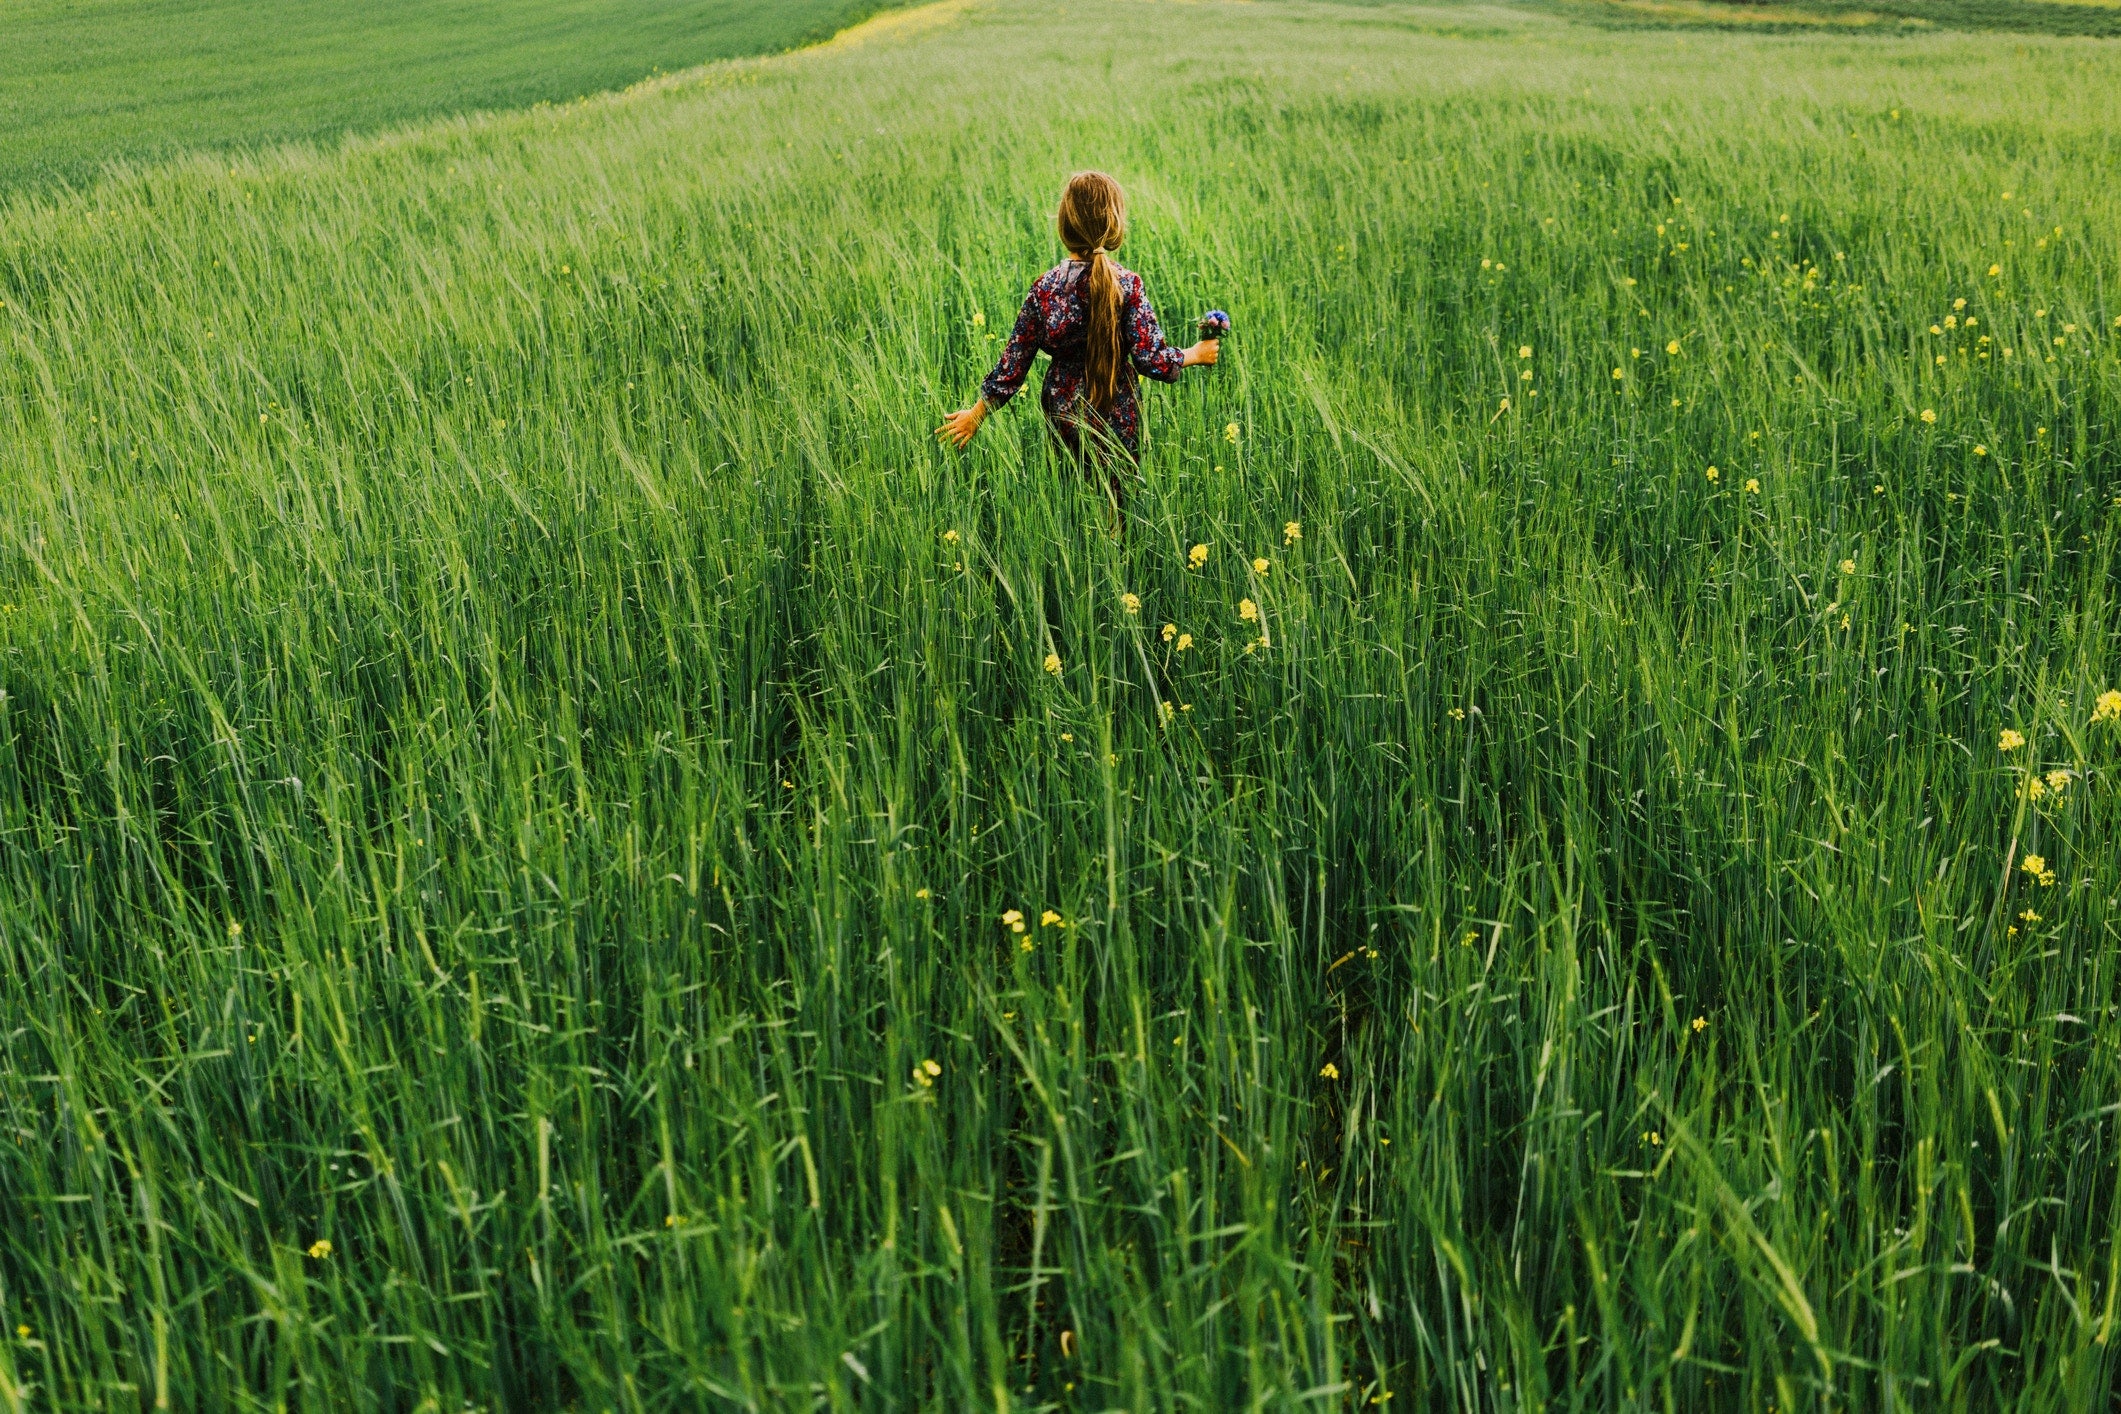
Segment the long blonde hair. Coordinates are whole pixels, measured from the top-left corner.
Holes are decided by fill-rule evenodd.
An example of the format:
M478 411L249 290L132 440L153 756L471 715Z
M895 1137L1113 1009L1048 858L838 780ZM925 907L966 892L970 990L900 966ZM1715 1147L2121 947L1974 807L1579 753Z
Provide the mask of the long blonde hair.
M1105 256L1118 248L1125 236L1125 197L1117 181L1098 170L1074 173L1066 186L1057 215L1058 236L1069 252L1086 260L1085 293L1087 312L1086 364L1088 401L1100 412L1109 411L1118 383L1122 360L1119 325L1121 294L1112 261Z

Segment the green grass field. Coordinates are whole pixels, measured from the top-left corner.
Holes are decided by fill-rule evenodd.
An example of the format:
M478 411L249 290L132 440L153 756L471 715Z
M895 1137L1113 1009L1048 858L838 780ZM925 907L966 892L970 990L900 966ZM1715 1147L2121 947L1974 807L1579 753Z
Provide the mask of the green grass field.
M867 0L395 0L349 5L322 0L6 0L0 26L0 187L92 179L108 161L145 160L191 148L253 145L285 139L325 140L440 113L568 100L704 61L780 49L825 35L881 5Z
M2110 1410L2121 1312L2120 697L2121 406L2121 47L2099 39L1615 29L1505 6L952 1L799 54L728 62L618 96L253 157L192 157L12 204L0 222L0 1409ZM1048 455L1031 393L954 454L930 430L971 396L1030 277L1057 257L1049 213L1067 171L1095 163L1129 184L1134 264L1175 332L1212 305L1236 317L1221 367L1146 393L1148 438L1123 540Z

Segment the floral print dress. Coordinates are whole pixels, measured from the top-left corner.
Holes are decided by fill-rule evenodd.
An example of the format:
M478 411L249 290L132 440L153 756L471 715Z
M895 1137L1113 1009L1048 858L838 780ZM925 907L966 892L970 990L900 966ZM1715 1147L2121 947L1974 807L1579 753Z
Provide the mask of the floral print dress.
M1138 274L1114 263L1114 273L1120 292L1119 334L1124 357L1109 413L1098 414L1085 394L1087 313L1084 291L1086 263L1070 258L1043 275L1031 286L997 365L981 385L981 396L990 409L1002 407L1021 388L1036 354L1043 349L1051 357L1041 389L1041 406L1052 428L1071 452L1080 450L1082 433L1086 425L1116 441L1131 459L1138 451L1140 425L1135 374L1168 383L1178 382L1184 363L1183 351L1167 343Z

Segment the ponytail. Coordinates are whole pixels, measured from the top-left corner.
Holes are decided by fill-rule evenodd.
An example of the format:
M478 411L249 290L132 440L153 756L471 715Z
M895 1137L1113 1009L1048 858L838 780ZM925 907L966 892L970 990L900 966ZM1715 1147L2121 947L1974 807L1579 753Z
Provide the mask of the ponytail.
M1119 323L1122 297L1114 265L1107 255L1121 244L1125 231L1125 199L1117 182L1104 173L1091 171L1073 175L1064 191L1057 222L1062 243L1085 260L1084 291L1087 319L1085 360L1087 397L1099 413L1108 412L1118 389L1123 363Z
M1099 249L1091 250L1084 282L1087 311L1086 383L1089 400L1100 413L1109 412L1117 387L1121 357L1119 322L1121 296L1112 261Z

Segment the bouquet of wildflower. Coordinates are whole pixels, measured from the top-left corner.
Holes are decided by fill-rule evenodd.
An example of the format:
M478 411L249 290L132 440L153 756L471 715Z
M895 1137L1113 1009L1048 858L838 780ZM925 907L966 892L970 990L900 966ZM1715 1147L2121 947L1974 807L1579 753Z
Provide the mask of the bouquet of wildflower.
M1231 334L1232 322L1228 313L1220 310L1211 310L1200 318L1198 325L1199 337L1203 340L1219 340Z

